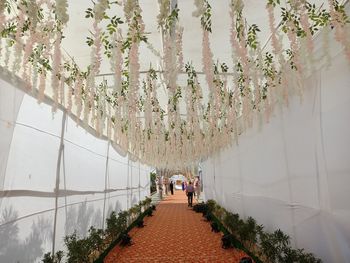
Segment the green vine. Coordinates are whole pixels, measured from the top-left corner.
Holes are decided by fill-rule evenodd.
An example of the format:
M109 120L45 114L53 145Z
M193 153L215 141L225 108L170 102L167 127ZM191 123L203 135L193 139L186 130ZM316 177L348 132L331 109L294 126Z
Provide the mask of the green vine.
M211 6L208 1L209 0L204 0L204 8L205 10L201 17L201 24L203 29L209 32L212 32L211 11Z
M177 5L177 3L174 8L166 18L164 22L164 28L165 32L170 32L177 22L178 20L179 9Z

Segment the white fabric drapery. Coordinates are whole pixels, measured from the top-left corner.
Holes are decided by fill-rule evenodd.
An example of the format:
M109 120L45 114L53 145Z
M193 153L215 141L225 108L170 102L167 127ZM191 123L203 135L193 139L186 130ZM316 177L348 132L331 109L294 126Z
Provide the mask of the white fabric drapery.
M84 236L91 225L102 229L103 222L113 210L126 210L149 195L149 168L119 154L106 140L100 139L78 126L72 119L61 112L57 112L53 119L50 106L45 104L39 105L34 98L27 95L4 80L0 80L0 214L0 262L37 262L44 253L52 251L54 241L55 252L63 248L63 237L76 229L79 235ZM59 190L55 192L56 175L58 175ZM63 147L60 147L61 135L63 133ZM2 74L1 79L7 79ZM62 123L64 128L62 133Z
M350 262L350 159L350 84L349 65L340 49L339 45L333 42L331 46L332 54L332 65L328 70L324 68L319 69L306 80L303 102L297 97L291 98L288 108L280 106L269 122L260 128L256 127L239 136L238 144L202 162L205 198L217 200L224 207L244 217L252 216L270 232L279 228L292 237L292 245L310 251L325 262Z

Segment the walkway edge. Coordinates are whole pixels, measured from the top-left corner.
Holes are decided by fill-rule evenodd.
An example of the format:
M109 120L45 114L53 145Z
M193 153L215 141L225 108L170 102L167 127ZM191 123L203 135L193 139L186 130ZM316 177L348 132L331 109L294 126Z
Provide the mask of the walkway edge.
M111 243L105 251L100 254L99 258L98 258L93 262L96 263L103 263L105 258L106 258L110 251L120 243L122 234L120 234L117 239L112 242ZM129 233L131 229L133 229L136 225L137 221L142 219L147 216L148 211L151 210L152 210L152 206L147 209L138 217L128 226L125 232L128 233Z

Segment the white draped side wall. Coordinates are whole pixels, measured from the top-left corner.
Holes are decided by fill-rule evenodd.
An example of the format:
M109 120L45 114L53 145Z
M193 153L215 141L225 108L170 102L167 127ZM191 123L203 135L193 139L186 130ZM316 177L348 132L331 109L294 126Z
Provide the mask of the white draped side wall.
M317 70L306 82L303 102L297 97L291 98L289 108L276 105L276 111L268 124L248 130L239 137L238 144L204 161L202 167L205 199L214 199L222 206L244 217L252 216L269 231L280 229L291 236L293 245L314 253L325 262L350 262L350 105L350 84L349 65L336 43L331 43L332 66L328 69Z
M86 235L89 227L93 225L102 229L105 218L114 210L125 210L149 195L149 176L150 168L140 164L118 154L109 143L88 133L62 112L57 112L52 118L51 107L45 104L38 105L35 99L25 94L5 81L0 80L0 229L0 262L38 262L43 253L51 251L54 243L55 251L65 248L63 239L66 234L70 234L75 230L82 236ZM57 175L59 175L59 191L55 191ZM60 155L61 135L63 135L62 150Z

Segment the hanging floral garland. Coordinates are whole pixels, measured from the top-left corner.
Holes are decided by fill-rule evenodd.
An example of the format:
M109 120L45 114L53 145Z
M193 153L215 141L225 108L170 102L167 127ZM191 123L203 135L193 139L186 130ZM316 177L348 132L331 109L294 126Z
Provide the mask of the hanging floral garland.
M86 41L91 50L91 62L84 72L73 60L62 53L61 44L69 17L67 0L6 0L0 2L0 62L14 74L22 77L28 92L37 91L39 103L48 95L53 98L52 112L56 111L59 105L77 117L77 121L96 130L97 135L106 137L143 162L157 167L178 168L190 166L202 158L219 151L238 140L240 134L257 122L261 125L263 119L269 122L276 103L288 104L288 97L295 93L303 97L303 82L307 74L311 74L317 62L330 65L329 42L332 28L335 33L335 40L339 42L350 63L350 48L349 19L342 4L335 0L328 0L329 12L322 5L316 6L306 1L289 1L282 5L279 0L267 0L266 9L271 35L271 52L263 50L259 37L260 27L255 24L250 25L243 15L244 5L242 0L232 0L230 4L231 26L231 44L233 64L233 81L228 81L227 75L230 70L225 63L214 63L214 56L210 46L212 10L208 0L195 0L193 16L199 17L202 28L202 60L206 83L200 83L195 69L183 56L182 38L184 29L179 20L179 6L171 6L170 0L158 1L160 10L157 20L164 37L163 54L156 50L146 37L141 8L138 1L130 0L117 1L99 0L86 10L86 18L94 20L91 34ZM151 68L145 78L141 80L139 52L144 44L162 61L164 72L157 72ZM103 60L109 60L113 75L113 83L97 79ZM314 36L323 29L322 39L323 53L320 57L314 57ZM162 84L166 85L168 99L167 110L161 108L157 91ZM113 15L112 7L123 7L125 19ZM178 85L178 74L187 74L187 84L184 88ZM209 88L208 102L204 103L202 88ZM185 116L180 111L180 103L185 103ZM127 31L123 32L118 25L127 24ZM276 20L275 9L280 9L281 16ZM288 39L287 49L281 44Z

